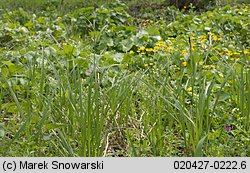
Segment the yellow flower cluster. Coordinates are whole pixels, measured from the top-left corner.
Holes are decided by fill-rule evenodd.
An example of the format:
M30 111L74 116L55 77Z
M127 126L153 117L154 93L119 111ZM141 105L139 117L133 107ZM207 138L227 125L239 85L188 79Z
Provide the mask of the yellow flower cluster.
M220 49L222 48L217 48L218 52L218 54L222 55L233 56L237 56L241 54L242 53L242 51L232 51L227 49L225 50ZM248 49L245 49L243 52L243 53L243 54L248 55L250 55L250 53Z
M143 26L147 26L153 24L155 22L153 20L147 19L148 20L144 20L141 22Z
M230 56L234 55L233 54L233 52L229 50L226 50L224 51L225 55Z
M143 52L145 49L145 47L144 46L140 47L137 51L139 53Z
M154 52L156 51L152 48L146 48L146 52Z
M200 41L204 43L207 39L207 36L203 35L202 34L199 38Z
M250 55L250 53L249 49L246 49L242 52L246 55Z
M247 6L243 6L243 9L249 12L250 12L249 6L245 5Z
M239 58L235 58L237 59L233 58L230 58L231 61L236 61L234 60L238 61L242 59Z
M208 31L208 35L212 36L213 40L216 41L221 41L222 39L222 38L217 36L216 34L209 32ZM219 35L222 36L222 34Z
M167 46L165 41L158 41L155 46L154 49L157 53L157 51L162 51L168 48L167 47Z
M173 50L173 46L172 45L168 46L165 41L158 41L153 48L146 48L143 46L139 48L138 48L137 52L140 53L146 52L149 53L155 53L159 51L165 51L166 53L170 50Z

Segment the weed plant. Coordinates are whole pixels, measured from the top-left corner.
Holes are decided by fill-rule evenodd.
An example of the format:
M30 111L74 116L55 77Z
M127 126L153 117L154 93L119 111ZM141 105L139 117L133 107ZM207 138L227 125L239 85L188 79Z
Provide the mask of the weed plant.
M138 25L134 26L134 18L128 14L126 4L116 1L96 8L92 6L78 9L63 13L55 5L48 8L40 9L39 15L23 9L10 10L2 9L0 16L0 133L0 156L85 156L89 157L104 156L250 156L249 130L250 98L249 86L250 82L250 50L249 29L250 9L249 5L229 6L198 14L191 9L188 13L174 8L168 8L164 18L160 17L155 20L142 18L138 19Z

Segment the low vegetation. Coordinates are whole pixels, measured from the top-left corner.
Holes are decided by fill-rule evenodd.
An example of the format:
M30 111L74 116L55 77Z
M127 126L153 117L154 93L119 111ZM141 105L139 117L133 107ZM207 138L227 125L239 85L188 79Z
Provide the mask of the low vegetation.
M213 10L196 12L193 6L179 10L174 7L156 5L154 9L146 9L140 14L134 14L136 6L128 6L118 0L102 5L73 8L63 11L58 3L47 6L39 5L40 9L36 11L20 8L9 10L5 8L0 9L0 147L0 156L250 156L250 141L249 137L250 111L250 6L245 4L229 5L222 7L214 6Z

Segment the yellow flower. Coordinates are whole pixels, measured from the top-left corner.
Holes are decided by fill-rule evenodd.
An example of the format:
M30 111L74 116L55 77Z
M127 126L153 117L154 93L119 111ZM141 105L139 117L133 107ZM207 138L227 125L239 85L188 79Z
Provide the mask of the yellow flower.
M144 64L144 67L148 67L148 64Z
M152 48L146 48L146 52L153 52L155 50Z
M166 43L165 42L161 40L162 41L158 41L157 44L160 45L166 45Z
M130 50L129 54L132 55L134 55L134 51L132 50Z
M183 64L182 65L185 67L187 66L187 62L185 61L181 63Z
M156 52L162 49L157 45L154 47L154 51Z
M188 92L192 92L192 87L190 87L185 90Z
M218 40L218 38L215 34L211 35L213 36L213 40L216 41Z
M167 48L167 46L165 42L163 41L158 41L156 44L156 46L161 47L161 50L165 48Z
M141 47L136 51L139 53L145 50L145 47L143 46Z
M233 52L233 55L239 55L241 54L237 52Z
M200 36L200 40L203 40L207 38L205 35L201 35L203 36Z
M149 63L150 66L153 66L153 63Z
M232 54L233 53L230 52L226 53L226 55L231 56Z
M250 54L249 50L247 49L245 49L244 52L244 54Z

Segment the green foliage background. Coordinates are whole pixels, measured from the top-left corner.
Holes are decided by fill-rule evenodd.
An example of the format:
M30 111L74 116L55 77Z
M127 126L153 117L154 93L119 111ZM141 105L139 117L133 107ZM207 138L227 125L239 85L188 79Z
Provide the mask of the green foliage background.
M96 5L76 1L65 1L65 5L60 5L60 1L24 1L2 1L0 12L0 147L0 156L250 156L249 126L250 122L250 39L250 6L246 4L229 5L211 4L211 10L197 11L193 8L179 9L165 6L165 1L138 6L139 1L132 1L127 4L116 1L104 4L98 0Z

